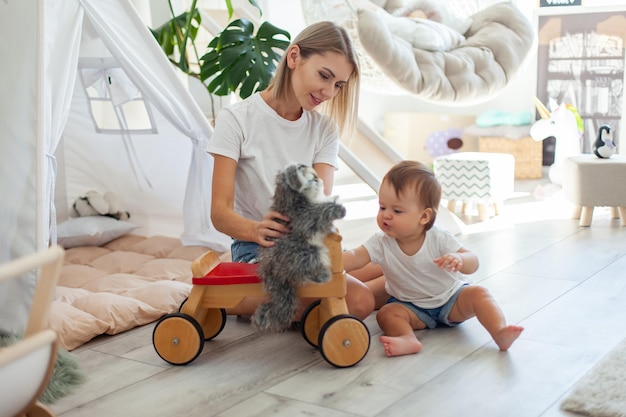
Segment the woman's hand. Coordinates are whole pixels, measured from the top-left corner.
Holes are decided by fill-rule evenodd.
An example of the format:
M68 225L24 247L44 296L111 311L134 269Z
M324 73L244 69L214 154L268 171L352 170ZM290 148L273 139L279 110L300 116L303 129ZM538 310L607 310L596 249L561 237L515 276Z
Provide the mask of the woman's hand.
M284 233L289 233L290 229L284 224L289 222L289 218L275 211L271 211L265 215L263 219L258 223L256 233L256 242L265 247L269 247L275 245L275 239L280 238Z

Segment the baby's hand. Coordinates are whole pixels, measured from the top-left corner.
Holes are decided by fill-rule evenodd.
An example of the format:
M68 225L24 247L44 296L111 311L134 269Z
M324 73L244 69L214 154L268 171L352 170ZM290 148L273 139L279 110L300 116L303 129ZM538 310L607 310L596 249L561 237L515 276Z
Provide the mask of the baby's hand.
M440 269L444 269L450 272L458 272L462 268L463 264L463 259L459 253L449 253L433 260L433 262L437 264Z

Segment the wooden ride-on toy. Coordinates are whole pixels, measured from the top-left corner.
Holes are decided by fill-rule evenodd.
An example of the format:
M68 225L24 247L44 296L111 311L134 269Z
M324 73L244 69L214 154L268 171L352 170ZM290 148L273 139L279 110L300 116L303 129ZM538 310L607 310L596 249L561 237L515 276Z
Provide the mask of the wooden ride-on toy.
M153 345L158 355L167 362L176 365L185 365L191 362L201 353L205 341L211 340L222 331L226 323L226 309L236 307L245 297L262 297L267 295L256 272L258 265L232 262L221 262L214 252L208 251L192 263L193 285L189 297L183 302L178 313L173 313L163 316L157 323L153 332ZM349 314L345 300L346 288L346 277L342 262L341 235L332 232L324 240L329 252L332 277L327 283L308 283L299 287L297 293L299 297L320 299L307 308L301 317L301 332L307 342L318 349L325 360L332 365L340 368L353 366L364 358L370 346L370 334L366 325L358 318Z

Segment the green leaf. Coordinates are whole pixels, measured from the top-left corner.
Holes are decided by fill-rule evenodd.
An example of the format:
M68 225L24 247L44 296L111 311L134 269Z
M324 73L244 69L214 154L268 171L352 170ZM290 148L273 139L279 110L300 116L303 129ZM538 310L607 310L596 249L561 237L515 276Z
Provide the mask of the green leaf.
M159 27L151 30L154 36L168 58L173 60L177 51L179 55L178 67L186 73L189 73L189 64L185 53L188 42L193 42L196 38L201 21L201 15L196 8L193 14L186 12L179 15L168 21Z
M211 41L208 46L208 51L201 59L201 66L200 77L203 82L209 81L207 88L211 93L218 95L224 95L238 91L241 98L245 98L257 91L263 90L269 85L277 64L290 42L290 33L267 22L262 23L255 37L254 25L246 19L237 19L229 24L218 37Z
M231 0L225 0L226 6L227 6L228 14L228 18L231 19L233 14L233 8Z
M262 15L262 11L260 7L256 1L254 0L249 0L249 3L258 9L258 10L260 14L261 15Z
M225 3L228 11L228 15L229 19L231 19L233 15L234 9L233 11L232 1L230 0L225 0ZM249 0L250 4L258 9L260 15L262 16L262 11L260 7L255 0Z

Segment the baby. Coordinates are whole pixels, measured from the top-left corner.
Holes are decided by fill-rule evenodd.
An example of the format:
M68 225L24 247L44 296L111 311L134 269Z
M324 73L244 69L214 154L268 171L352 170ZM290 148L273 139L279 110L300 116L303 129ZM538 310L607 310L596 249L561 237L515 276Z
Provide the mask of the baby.
M415 335L414 330L434 328L440 325L452 327L475 316L490 334L500 350L507 351L524 329L520 326L508 325L500 308L487 289L481 286L468 284L461 274L472 274L478 269L479 261L475 254L462 246L453 234L434 226L441 197L441 187L434 175L425 165L414 161L402 161L394 166L384 177L379 192L379 210L376 221L381 230L367 240L362 246L345 252L343 259L346 272L358 269L370 262L381 265L386 279L385 289L390 296L389 301L377 312L377 321L385 335L380 338L387 356L396 356L421 352L422 345Z

